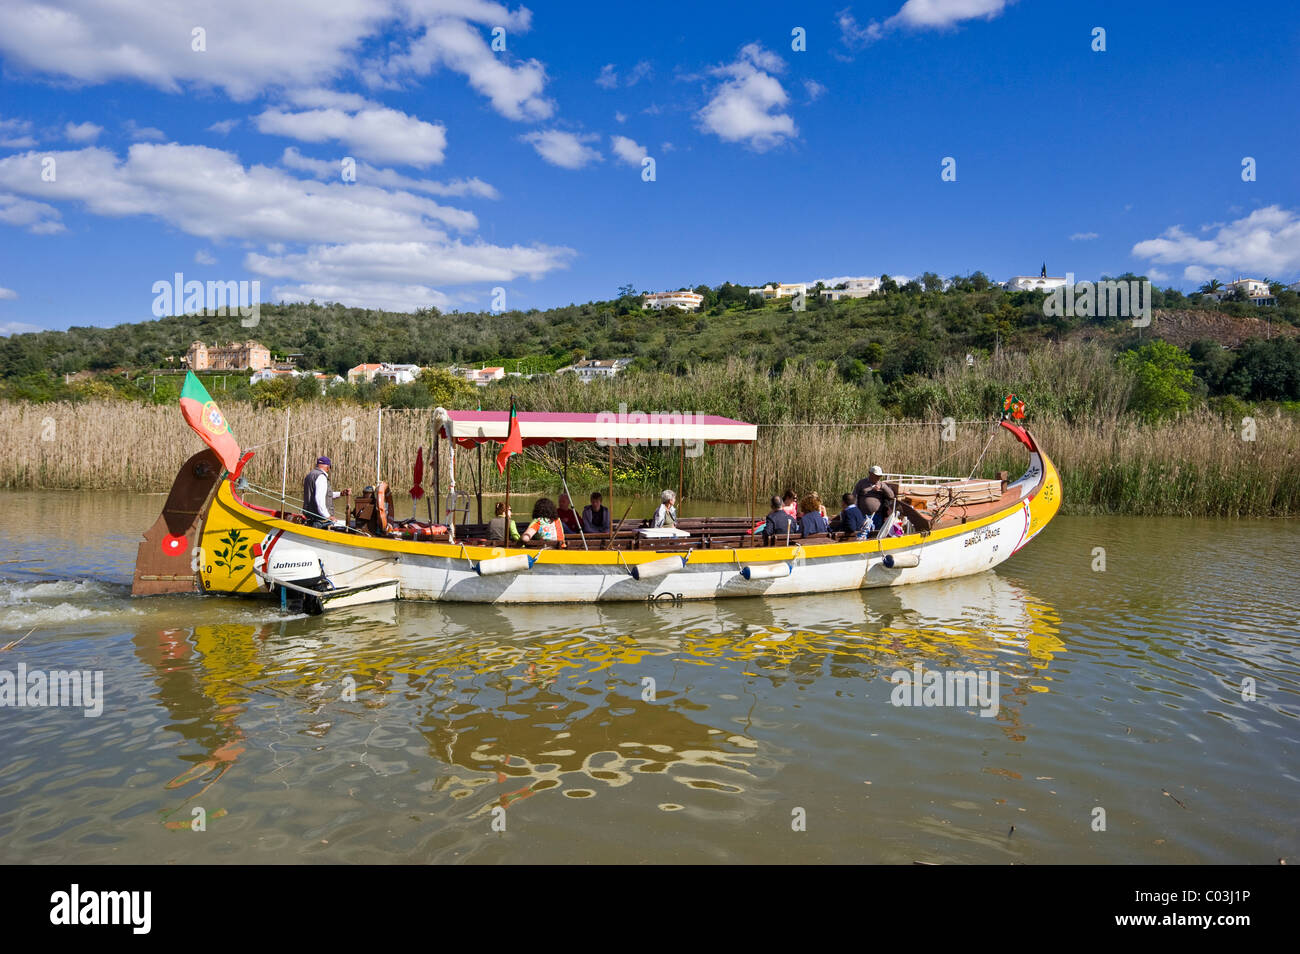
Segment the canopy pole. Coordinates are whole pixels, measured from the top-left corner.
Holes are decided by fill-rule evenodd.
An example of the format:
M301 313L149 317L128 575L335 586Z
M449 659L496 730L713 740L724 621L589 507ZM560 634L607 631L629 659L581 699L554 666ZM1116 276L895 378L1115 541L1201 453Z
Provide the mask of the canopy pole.
M380 481L382 436L382 405L378 410L377 437L376 460L376 488Z
M572 513L572 508L573 502L567 484L567 479L563 471L561 473L561 479L563 491L566 497L570 498L570 510ZM584 550L589 549L585 536L585 533L581 525L581 520L579 517L579 533L583 543ZM566 450L566 458L567 456L567 441L564 446Z
M506 546L510 545L511 537L509 523L513 518L510 509L511 473L511 465L514 454L511 454L507 457L505 471L505 518L507 522L506 531Z
M756 487L757 481L757 440L751 442L751 486L749 516L751 532L749 536L749 544L752 548L754 535L753 529L756 523L757 495Z
M608 447L609 467L608 487L609 497L606 503L606 507L612 507L614 499L613 467L614 447L612 441ZM612 521L610 527L610 533L613 533Z
M455 508L457 500L455 469L456 444L453 439L449 444L449 475L448 506L445 511L448 518L449 536L449 542L453 542L455 538Z
M482 469L482 444L477 444L477 477L476 484L477 516L479 525L483 523L483 499L482 488L483 484Z
M291 408L286 408L286 414L285 435L282 462L282 482L281 509L280 518L284 518L286 507L287 483L287 463L289 443Z
M684 440L680 445L679 468L679 478L677 494L678 517L680 520L681 514L680 509L683 498L684 476L685 446Z
M436 499L441 500L440 483L440 434L441 428L435 426L433 452L434 490L433 496L428 502L429 521L431 525L435 522L432 516L432 499Z

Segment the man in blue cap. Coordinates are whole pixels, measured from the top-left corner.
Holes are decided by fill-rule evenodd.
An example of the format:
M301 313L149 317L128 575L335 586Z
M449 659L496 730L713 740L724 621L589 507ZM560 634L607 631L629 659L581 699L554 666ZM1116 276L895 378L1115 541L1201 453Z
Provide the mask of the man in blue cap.
M329 485L329 475L332 465L329 457L322 456L317 459L316 467L307 474L303 482L303 497L302 512L307 523L317 528L328 528L335 524L331 507L331 501L341 496L350 496L350 488L340 492L331 492Z

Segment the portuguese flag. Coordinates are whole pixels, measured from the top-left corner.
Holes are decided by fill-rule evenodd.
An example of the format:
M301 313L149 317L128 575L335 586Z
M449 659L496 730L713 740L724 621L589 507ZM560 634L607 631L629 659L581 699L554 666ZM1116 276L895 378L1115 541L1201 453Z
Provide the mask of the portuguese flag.
M496 460L499 472L504 472L510 456L522 453L523 449L521 434L517 418L516 406L513 397L512 399L508 435L497 455Z
M191 370L186 377L180 397L180 406L186 421L205 443L214 450L227 470L233 472L240 458L240 447L231 433L224 415L195 374Z

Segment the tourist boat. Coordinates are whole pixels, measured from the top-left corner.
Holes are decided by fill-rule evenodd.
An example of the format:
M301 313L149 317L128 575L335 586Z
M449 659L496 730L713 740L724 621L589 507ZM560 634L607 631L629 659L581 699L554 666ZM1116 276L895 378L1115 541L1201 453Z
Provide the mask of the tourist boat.
M467 523L468 508L450 507L445 525L409 525L386 536L315 528L282 504L272 509L250 501L239 477L251 453L227 468L211 447L183 464L161 515L140 544L133 589L136 594L191 592L273 597L317 613L325 607L396 599L497 603L527 603L710 599L741 596L785 596L892 586L960 577L992 569L1029 544L1058 512L1062 482L1055 467L1026 427L1005 418L998 423L1028 450L1028 468L1017 480L886 474L899 493L904 532L888 523L871 539L801 538L776 540L769 546L753 530L763 517L756 512L757 425L719 417L445 411L435 412L435 498L442 505L439 443L448 442L449 500L464 498L454 485L457 451L505 444L508 438L525 447L561 442L597 442L610 447L610 499L616 445L681 446L683 465L686 449L718 444L749 444L755 454L748 515L679 520L678 536L651 532L641 514L603 534L569 534L566 547L537 542L506 547L487 539L487 525Z

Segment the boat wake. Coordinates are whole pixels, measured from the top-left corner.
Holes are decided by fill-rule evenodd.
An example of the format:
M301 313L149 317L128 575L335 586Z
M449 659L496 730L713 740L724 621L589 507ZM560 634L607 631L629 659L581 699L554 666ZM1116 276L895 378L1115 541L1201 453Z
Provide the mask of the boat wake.
M99 619L136 611L128 608L129 587L86 578L79 579L30 581L26 580L0 579L0 630L24 632L34 627L54 626L71 622Z

